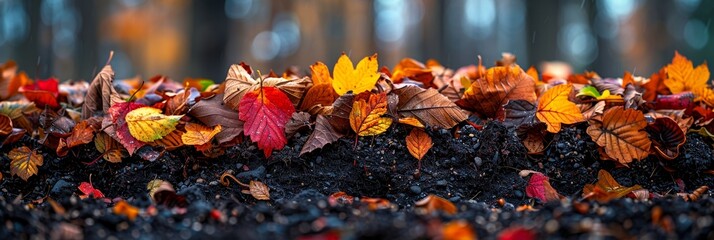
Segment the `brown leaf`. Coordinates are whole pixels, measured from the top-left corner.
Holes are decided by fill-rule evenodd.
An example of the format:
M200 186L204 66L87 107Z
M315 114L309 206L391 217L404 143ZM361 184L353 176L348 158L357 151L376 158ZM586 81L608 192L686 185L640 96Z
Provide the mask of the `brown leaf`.
M94 140L95 147L98 152L102 153L102 158L109 162L116 163L122 162L123 152L118 142L111 137L107 134L103 132L98 132Z
M424 125L433 126L449 129L466 119L467 115L455 104L446 97L434 89L423 89L416 86L407 86L393 91L399 96L399 101L397 105L398 113L400 118L409 117L419 119Z
M547 126L543 123L535 123L537 124L525 125L521 125L516 128L516 132L521 140L528 151L528 154L538 154L542 153L545 149L546 145L547 132L546 130Z
M503 107L505 115L504 123L512 126L531 125L537 122L536 117L536 105L528 101L519 99L517 100L511 100L505 105Z
M694 118L689 116L685 117L686 109L677 110L667 109L659 110L645 114L645 117L650 118L652 121L657 118L666 117L672 118L685 133L687 132L694 122Z
M10 134L11 132L12 134L13 127L11 118L3 114L0 114L0 136L5 136Z
M0 147L5 146L5 145L14 143L18 141L24 136L27 131L25 129L21 128L13 128L11 133L6 136L0 145Z
M287 122L285 126L285 130L286 138L289 139L293 136L300 130L306 127L308 127L312 125L311 119L310 121L311 116L309 113L305 112L294 112L291 117L291 119Z
M650 102L654 101L658 95L667 95L671 94L668 87L664 83L667 76L666 73L666 67L662 67L659 72L653 73L650 77L648 82L642 85L644 89L643 96L643 100Z
M622 107L613 107L605 111L602 117L602 121L591 120L587 132L598 145L605 148L607 155L615 159L622 164L626 165L634 159L640 160L646 157L649 153L651 142L648 137L647 132L643 130L647 125L642 112L632 109L625 109Z
M424 213L429 214L436 213L434 212L440 211L451 215L456 214L458 210L455 205L448 200L445 199L432 194L420 200L415 203L415 208L424 211Z
M602 115L603 112L606 105L606 101L598 101L597 103L581 104L579 104L579 108L580 108L584 118L586 121L592 119L593 117Z
M314 85L310 88L308 90L303 100L299 109L305 111L317 105L328 106L332 105L332 104L339 96L334 90L331 84L317 84L319 85Z
M201 94L196 88L190 88L181 92L180 92L166 101L165 109L164 114L169 115L178 115L185 114L191 107L197 103L197 98L199 98Z
M11 97L18 92L19 88L27 83L29 80L27 76L24 72L17 73L18 68L16 62L10 60L0 65L0 99L7 99Z
M227 105L233 109L238 109L240 101L245 94L253 91L261 87L276 87L285 93L294 105L298 104L310 83L309 78L307 77L296 79L289 79L271 77L263 79L262 82L254 79L249 72L241 64L233 64L228 71L228 72L225 82L225 95L223 96L223 100Z
M643 99L643 94L633 84L629 84L628 86L627 84L623 93L623 97L625 104L625 108L629 108L636 109L641 105L645 103Z
M22 146L11 150L7 155L11 162L11 172L12 176L17 175L21 178L26 181L32 176L38 174L38 166L43 166L43 156L39 154L35 151L25 146Z
M613 95L622 95L624 91L624 89L621 84L617 79L611 79L605 78L607 79L595 79L591 80L591 85L597 89L601 93L607 90Z
M250 180L249 185L249 191L250 193L255 199L260 200L270 200L270 198L269 187L265 184L259 181Z
M239 113L227 106L222 102L223 96L222 94L218 94L210 98L200 100L189 110L188 114L196 118L205 125L212 127L220 124L224 129L214 137L221 144L226 143L231 141L242 134L244 122L239 120Z
M77 146L81 145L86 144L92 141L94 137L94 132L99 128L94 128L89 124L95 125L101 122L101 120L97 118L93 117L94 118L89 118L80 122L74 127L70 136L65 139L60 139L60 144L57 149L58 156L65 156L68 152L68 150Z
M303 146L300 152L300 155L319 149L323 147L328 144L332 143L336 141L345 135L341 132L336 130L330 122L329 118L335 118L334 116L328 117L322 115L318 115L316 121L315 127L312 133Z
M91 83L88 90L82 109L82 120L97 115L104 115L113 104L119 102L123 101L121 97L113 86L113 81L115 77L114 72L111 65L107 64L97 75ZM110 54L108 63L112 59L113 52Z
M642 187L638 185L635 185L631 187L625 187L621 185L613 178L611 174L606 171L601 169L598 174L598 181L594 184L585 184L583 191L583 198L588 199L593 199L603 203L607 202L611 200L620 198L625 196L632 191L642 189Z
M413 128L410 133L406 138L406 144L410 154L418 160L421 161L425 155L433 145L431 137L423 130L419 128Z
M185 133L185 132L178 129L175 129L165 136L163 138L155 140L155 141L147 143L148 144L152 146L160 146L164 148L166 150L171 151L179 148L185 145L182 139L182 137Z
M669 117L660 117L655 119L655 121L647 126L647 132L649 133L652 140L652 145L655 151L659 156L668 160L674 160L679 154L679 150L686 140L686 132L678 125L676 121Z
M465 109L474 111L480 118L499 118L503 115L498 113L509 100L521 99L531 102L536 102L535 87L535 81L519 67L494 67L487 70L485 78L479 78L471 84L457 104Z

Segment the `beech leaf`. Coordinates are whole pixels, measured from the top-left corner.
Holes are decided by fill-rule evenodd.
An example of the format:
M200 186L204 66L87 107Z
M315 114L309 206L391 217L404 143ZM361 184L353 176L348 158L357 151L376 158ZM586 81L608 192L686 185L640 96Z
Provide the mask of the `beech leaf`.
M425 89L415 86L407 86L400 89L395 89L394 92L400 97L397 106L397 112L401 118L416 118L425 125L449 129L463 121L468 117L466 113L450 100L435 89Z
M644 128L648 125L642 113L642 112L632 109L625 109L622 107L612 107L604 112L602 116L602 121L591 120L587 132L598 145L605 148L605 153L622 164L626 165L634 159L640 160L646 157L649 153L651 142Z

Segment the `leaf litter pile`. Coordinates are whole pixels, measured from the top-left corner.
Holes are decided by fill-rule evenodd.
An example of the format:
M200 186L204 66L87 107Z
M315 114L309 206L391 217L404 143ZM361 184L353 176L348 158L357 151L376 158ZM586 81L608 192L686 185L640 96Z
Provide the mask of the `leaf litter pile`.
M293 67L280 74L270 71L266 75L244 63L232 65L221 84L205 79L186 79L181 83L161 74L145 81L138 79L116 80L109 61L91 82L32 79L11 60L0 66L0 142L3 154L0 163L0 203L1 237L94 238L120 237L199 238L241 236L245 238L353 239L357 238L524 239L583 236L624 238L647 237L713 238L714 204L710 192L714 179L714 90L708 85L710 74L705 62L697 66L676 51L672 62L653 75L641 77L627 72L620 78L603 78L594 72L571 74L547 69L521 68L513 55L506 54L490 69L481 63L452 70L431 59L425 63L405 57L394 68L379 67L377 54L365 57L355 64L343 53L332 69L320 61L303 70Z

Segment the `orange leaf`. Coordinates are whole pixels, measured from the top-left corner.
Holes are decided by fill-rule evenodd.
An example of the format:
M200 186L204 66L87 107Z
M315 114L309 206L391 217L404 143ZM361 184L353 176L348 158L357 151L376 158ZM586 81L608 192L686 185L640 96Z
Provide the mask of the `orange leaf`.
M407 147L411 155L420 161L421 161L424 156L433 145L431 137L423 130L419 128L413 128L409 135L406 138Z
M262 87L246 94L240 102L239 111L239 119L245 122L244 127L244 134L250 137L253 142L257 143L259 148L263 150L266 157L270 157L273 149L282 149L287 142L284 131L285 125L290 119L295 110L289 98L276 87Z
M12 134L13 128L12 119L9 117L3 114L0 114L0 136L5 136L10 134L11 132Z
M441 239L450 240L473 240L477 239L476 234L471 226L468 221L462 220L455 220L448 223L444 224L441 231L442 237Z
M664 83L664 79L666 78L666 67L662 67L657 73L653 73L650 77L648 82L642 85L645 90L643 93L643 100L648 101L654 101L658 95L667 95L671 93L667 87Z
M615 199L620 198L635 190L643 189L640 185L635 185L631 187L625 187L621 185L613 178L611 174L606 171L601 169L598 174L598 181L594 184L585 184L583 191L583 197L587 199L593 199L603 203Z
M602 116L602 121L591 120L587 132L598 145L605 148L606 154L615 159L622 164L628 164L634 159L640 160L646 157L649 153L651 142L646 131L643 129L648 125L642 112L632 109L626 109L619 107L613 107L605 111Z
M399 118L398 121L400 123L424 129L425 127L418 119L411 117L407 117L405 118Z
M334 90L331 84L316 84L311 87L307 92L301 104L300 110L308 110L314 106L318 104L324 106L330 106L339 96Z
M536 115L539 120L547 124L547 130L552 133L560 132L561 124L572 124L584 121L585 120L580 110L574 103L569 101L568 97L572 91L572 85L568 84L569 85L559 85L548 90L540 97Z
M249 185L249 192L255 199L260 200L270 200L270 198L269 187L265 184L259 181L250 180Z
M11 150L7 155L11 162L11 172L12 176L17 175L21 178L26 181L32 176L38 174L38 166L43 166L43 156L39 154L35 151L25 146L22 146Z
M332 79L330 76L329 70L327 66L323 63L321 62L316 62L316 63L310 66L311 72L311 78L314 85L327 84L331 86L332 86Z
M425 88L429 88L434 86L432 82L434 78L434 76L431 69L427 68L424 64L414 59L410 58L403 58L394 68L392 72L391 79L393 82L398 83L402 82L404 78L407 78L423 83Z
M420 200L415 203L415 208L423 210L426 214L430 214L439 211L449 214L455 214L458 210L455 205L448 200L445 199L432 194Z
M536 100L534 80L519 67L495 67L488 69L485 77L475 80L457 103L462 108L473 111L482 118L500 118L502 115L501 109L509 100L522 99L531 102Z
M664 83L674 95L675 94L686 91L694 91L703 88L707 88L707 82L709 79L710 73L706 64L704 63L694 68L692 62L682 55L675 51L675 55L672 61L672 63L666 66L666 78Z
M133 221L137 217L139 213L139 209L137 207L133 206L126 202L126 201L123 200L118 203L112 208L113 213L117 215L121 215L126 216L129 220Z
M192 123L186 123L185 128L186 132L181 135L182 142L186 145L202 145L210 142L216 134L218 134L222 129L221 125L217 125L212 128L200 124Z
M386 131L392 123L392 118L386 117L381 117L387 112L387 101L386 94L384 92L377 94L370 94L369 97L368 102L363 99L355 100L349 117L351 129L360 136L371 136L380 134Z

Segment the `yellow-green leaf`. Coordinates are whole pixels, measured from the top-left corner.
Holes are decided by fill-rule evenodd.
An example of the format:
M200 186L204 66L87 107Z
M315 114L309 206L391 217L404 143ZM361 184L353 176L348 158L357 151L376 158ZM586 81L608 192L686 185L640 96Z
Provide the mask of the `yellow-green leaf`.
M139 141L147 142L151 142L155 140L160 139L167 135L174 130L179 120L184 115L171 115L169 116L161 114L161 110L153 107L142 107L131 111L126 115L125 119L128 125L130 134Z
M332 84L336 93L342 95L350 91L356 94L370 90L373 88L380 76L377 71L378 65L377 54L363 58L354 69L353 63L347 55L343 53L335 65L333 72L333 79Z

